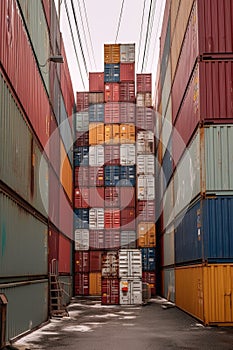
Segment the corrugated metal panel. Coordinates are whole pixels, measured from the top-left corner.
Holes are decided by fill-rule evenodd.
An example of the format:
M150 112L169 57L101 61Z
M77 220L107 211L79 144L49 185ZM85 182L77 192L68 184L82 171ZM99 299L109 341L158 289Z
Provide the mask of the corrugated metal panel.
M138 199L141 200L154 200L155 198L155 179L153 175L139 175L137 181L137 187Z
M141 251L138 249L130 249L128 250L120 250L119 253L119 276L120 278L125 277L125 278L129 277L140 278L142 277L142 260Z
M136 182L136 170L135 166L121 166L120 169L120 186L127 186L125 187L131 186L135 186Z
M90 186L104 186L104 168L100 166L99 167L95 167L91 166L89 168L89 182Z
M164 287L163 285L164 291L164 297L173 302L175 302L176 298L176 294L175 275L175 269L173 268L169 268L167 269L163 269L164 281Z
M48 265L51 266L51 261L54 259L58 260L59 246L59 232L51 227L49 228L48 241Z
M90 230L89 233L89 245L91 250L103 249L105 248L104 243L104 230Z
M174 265L175 263L175 255L174 236L174 225L173 225L168 228L165 231L162 237L162 242L163 250L162 259L163 257L162 265L165 266Z
M90 175L89 169L93 169L92 168L82 166L80 167L75 167L75 187L83 188L84 187L88 187L89 183L89 173Z
M60 164L61 164L60 171L60 180L63 187L71 202L72 202L73 188L73 172L70 163L63 145L63 143L61 140L60 145L60 155L61 159Z
M162 157L164 157L166 150L167 150L169 141L172 134L172 130L174 133L172 122L172 100L170 96L166 111L165 118L163 121L162 129L160 139L162 142Z
M171 64L170 57L169 57L167 65L167 70L166 70L164 82L162 90L162 116L164 117L166 113L168 103L170 95L171 89Z
M76 97L76 106L77 112L86 111L88 110L89 102L89 92L77 92Z
M75 274L75 295L89 295L89 274L87 273L77 273L79 274Z
M104 104L104 108L105 112L104 119L105 124L114 123L119 123L120 121L120 104L117 102L109 102Z
M162 161L162 169L164 180L165 188L166 188L173 174L173 155L172 150L173 152L172 145L172 139L170 139L168 143L167 148L165 152L164 157Z
M164 193L162 201L163 215L163 228L165 228L169 226L173 221L175 216L177 201L181 200L174 195L174 184L173 177L172 179ZM187 190L182 188L188 186L181 182L179 185L180 190L183 191L183 190L187 192ZM190 192L190 188L188 185L189 189Z
M59 215L60 219L59 224L60 231L64 233L67 237L72 238L73 238L73 208L71 204L67 199L67 197L62 187L60 189L60 197L59 204L60 206L59 211Z
M137 229L138 239L138 246L141 247L154 247L156 244L156 230L154 222L140 222L138 225Z
M92 92L104 92L104 73L102 72L90 72L89 75L89 91Z
M138 201L137 204L137 218L138 222L143 221L155 221L155 202L153 201Z
M89 126L89 141L90 145L93 145L100 144L104 143L104 123L90 123Z
M120 164L123 165L134 165L135 163L135 145L129 144L124 144L120 146Z
M123 305L141 305L142 303L142 283L140 279L135 279L131 280L127 279L121 279L120 282L120 304Z
M104 63L119 63L120 61L120 44L104 44Z
M142 275L142 282L144 282L148 283L151 290L151 295L156 295L156 277L155 272L143 272Z
M111 102L119 102L120 96L120 87L119 83L105 83L104 90L104 99L106 103Z
M77 132L75 133L74 148L76 148L80 146L88 146L89 144L89 131L85 132Z
M136 123L137 127L143 130L147 130L146 131L150 130L154 132L155 122L155 113L152 109L141 106L142 107L137 107L136 112Z
M119 280L117 279L102 279L102 299L101 297L102 304L106 305L107 304L119 304Z
M135 124L135 113L136 107L134 103L124 102L122 102L118 105L120 105L120 123L131 123Z
M82 252L76 251L75 254L75 273L88 273L89 271L89 252Z
M70 301L73 295L72 289L73 277L71 276L64 275L60 275L58 279L61 286L63 286L64 291L63 302L66 307L69 303L70 305Z
M142 271L154 271L155 269L155 261L156 257L155 252L155 248L142 248Z
M105 207L119 207L120 205L120 197L119 188L115 187L106 187L105 190L105 194L104 203Z
M38 275L46 275L47 271L48 258L47 255L48 243L47 241L48 229L46 225L27 212L15 202L1 192L0 195L0 209L1 215L0 220L1 236L0 274L2 277ZM12 265L12 257L14 257L14 262Z
M135 249L136 247L137 238L136 231L121 231L121 239L120 243L121 249Z
M115 249L119 249L120 245L120 231L118 231L114 229L115 230L105 230L104 247L105 249L109 249L111 250Z
M104 82L107 83L116 83L120 82L120 64L106 64L105 62L104 67Z
M135 125L131 124L120 124L120 143L135 143Z
M129 82L130 81L134 82L135 80L135 64L134 62L132 63L121 63L120 66L120 80L121 82L125 81Z
M7 342L19 335L27 331L29 327L34 328L39 327L43 322L47 321L48 317L48 280L34 281L28 280L25 285L17 285L6 288L0 288L0 293L5 294L8 300L7 309L6 339ZM16 317L16 315L23 315L23 317ZM31 323L29 324L29 319Z
M74 225L75 229L89 229L89 209L85 208L87 209L75 209L74 212Z
M58 269L59 273L62 273L71 274L72 270L72 265L71 261L72 257L72 248L73 240L71 240L61 234L59 236L59 250Z
M137 174L140 175L154 175L155 171L155 159L154 155L138 155L137 158Z
M84 111L86 112L79 112L75 114L76 126L76 131L80 132L84 132L89 130L89 116L88 111Z
M60 112L61 122L59 126L59 130L60 132L61 138L63 141L64 146L69 159L71 164L73 164L73 157L72 150L74 133L73 132L73 128L72 124L73 124L72 116L69 121L68 116L65 107L64 101L62 95L60 98Z
M105 186L116 186L120 180L120 167L118 166L106 166L105 169Z
M144 73L142 74L138 74L136 75L137 87L137 93L143 93L147 92L151 93L152 91L152 74Z
M97 92L90 93L89 91L89 105L94 104L100 104L104 103L104 93L100 92L96 93Z
M100 145L96 145L98 146L90 146L89 149L89 164L91 167L96 166L100 167L100 166L104 165L104 146Z
M89 225L90 229L94 230L99 229L103 229L104 227L104 209L102 208L91 208L89 214Z
M161 72L160 76L161 82L161 88L163 88L164 82L168 64L168 62L170 55L171 37L170 28L171 30L171 24L170 17L169 15L166 31L166 35L164 45L164 49L165 50L161 51Z
M130 208L126 207L128 208L123 208L121 211L120 221L121 227L121 229L126 230L135 230L136 223L135 216L135 208Z
M109 208L105 209L104 218L104 227L107 229L119 229L120 227L120 221L121 213L119 209L114 209L116 208L111 209L107 209Z
M118 124L105 124L105 143L108 144L114 144L119 143L120 135L120 128Z
M88 111L89 117L89 121L92 122L104 122L104 104L92 104L94 105L90 105Z
M131 82L120 82L120 90L119 94L120 94L119 98L120 102L124 102L133 103L135 102L135 82L133 81Z
M151 107L152 105L152 97L151 93L145 92L147 93L137 93L136 99L136 103L137 107Z
M89 200L89 188L83 188L85 187L79 188L80 187L76 188L75 187L74 194L74 204L75 208L88 208L89 206L90 201Z
M120 165L120 146L118 145L105 145L104 151L105 153L105 165Z
M95 273L90 273L89 276L89 294L95 296L100 296L101 294L101 273L97 273L99 272Z
M85 250L89 250L89 230L82 229L79 229L75 230L75 249L76 251ZM76 271L79 272L87 272L85 271Z
M127 207L131 207L135 208L135 199L136 195L135 192L135 187L131 187L133 186L129 187L121 187L119 188L120 192L120 207L123 208Z
M60 187L60 182L59 178L55 173L51 167L49 169L49 213L48 211L49 220L57 227L59 227L59 211L60 193L59 195Z
M49 132L51 136L50 137L49 146L48 144L49 152L49 160L51 165L55 171L59 176L60 172L60 133L58 128L57 127L57 123L55 118L51 115L50 120L50 130ZM56 152L54 152L54 149L56 149Z
M50 0L42 0L44 10L46 19L48 24L49 29L50 27L50 23L51 21L50 10L51 12L50 7Z
M137 139L136 143L137 149L137 154L154 154L155 146L154 137L154 133L151 131L147 131L143 130L145 131L139 131L137 134Z
M99 272L101 271L102 263L102 251L90 251L90 271L93 272Z
M171 14L170 14L170 10L171 6L173 6L174 3L178 3L179 5L180 0L166 0L165 3L164 13L163 17L163 21L161 30L160 45L160 53L161 57L164 50L165 41L167 32L168 22L169 20L170 22L170 15L175 14L173 10L171 10Z
M126 63L135 62L135 44L121 44L120 47L120 62L122 63Z
M103 187L90 187L89 190L89 206L92 207L104 207L105 202L104 198L105 198L104 192L105 192Z
M102 277L105 278L116 278L118 277L119 263L118 252L114 251L110 251L112 252L107 252L102 255Z
M87 146L78 146L74 151L74 163L75 167L82 166L88 166L89 164L89 147Z

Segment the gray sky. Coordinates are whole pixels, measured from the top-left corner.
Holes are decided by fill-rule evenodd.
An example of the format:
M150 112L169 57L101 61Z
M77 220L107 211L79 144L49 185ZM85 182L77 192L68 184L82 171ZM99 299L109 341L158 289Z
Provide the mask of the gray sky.
M119 18L122 4L122 0L73 0L79 29L88 70L89 71L104 71L104 43L115 43ZM118 36L117 43L136 43L136 61L135 63L136 73L141 73L148 19L151 0L145 0L144 20L141 35L141 45L140 54L138 57L139 48L140 34L144 4L144 0L125 0L124 3L120 28ZM61 29L69 62L69 66L73 83L74 91L81 91L88 90L88 77L85 71L74 20L71 4L71 0L66 0L68 7L77 49L79 60L85 86L84 89L78 66L72 41L65 6L65 0L61 4ZM159 40L165 0L153 0L152 5L152 11L154 6L155 12L151 11L154 15L153 25L149 27L148 51L146 52L143 72L152 73L152 78L154 83L157 69L157 62L159 50ZM85 3L89 26L93 47L96 65L94 63L85 17L84 2ZM83 21L87 39L87 45L85 42L84 32L82 26L81 17ZM82 17L80 15L78 3L80 5ZM87 46L89 49L89 54L88 56Z

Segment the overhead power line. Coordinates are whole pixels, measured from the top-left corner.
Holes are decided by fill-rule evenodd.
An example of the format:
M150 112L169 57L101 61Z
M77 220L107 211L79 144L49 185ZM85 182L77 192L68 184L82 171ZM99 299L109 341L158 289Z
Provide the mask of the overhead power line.
M95 56L93 47L91 35L89 25L87 13L85 2L85 0L83 0L83 5L85 17L88 31L90 43L91 44L91 48L93 59L94 60L95 70L97 69L95 58Z
M154 24L155 12L157 1L158 0L154 0L153 2L152 13L151 20L149 26L148 42L147 43L145 59L145 71L147 67L148 59L149 55L148 52L150 48L151 41L151 37L153 30Z
M141 24L140 33L139 45L138 52L137 66L137 70L138 70L139 62L140 53L141 49L142 36L143 28L144 19L145 11L145 6L146 0L144 0L143 11Z
M122 17L124 4L124 0L122 0L122 2L120 14L118 22L117 32L115 42L116 44L118 37L119 31Z
M148 17L147 27L146 34L144 49L143 59L142 64L141 73L143 72L145 60L146 49L148 40L149 28L150 21L151 15L152 6L153 0L151 0L150 3L150 7Z

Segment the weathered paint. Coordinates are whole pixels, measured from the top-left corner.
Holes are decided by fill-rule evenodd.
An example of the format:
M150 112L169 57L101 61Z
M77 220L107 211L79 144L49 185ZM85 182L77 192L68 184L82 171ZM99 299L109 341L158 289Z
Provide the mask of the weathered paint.
M111 304L112 305L119 304L119 280L117 279L110 279L104 278L106 279L102 279L102 296L101 298L102 304L107 305Z

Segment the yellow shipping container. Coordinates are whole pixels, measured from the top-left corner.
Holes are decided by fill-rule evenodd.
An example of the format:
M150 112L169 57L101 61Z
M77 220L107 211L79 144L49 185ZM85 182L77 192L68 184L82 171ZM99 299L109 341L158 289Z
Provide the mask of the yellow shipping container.
M131 124L120 124L120 143L135 143L135 125Z
M176 299L176 305L180 308L202 321L206 325L233 326L233 264L212 264L210 265L196 265L176 268L175 271Z
M104 47L104 63L111 64L116 63L120 63L120 44L105 44Z
M95 296L93 295L100 296L101 294L101 272L97 272L99 273L90 273L89 276L89 294Z
M73 185L72 168L68 158L62 141L60 141L60 181L71 202L72 202L72 191Z
M155 247L156 245L156 239L155 224L152 222L142 222L138 224L138 246L141 247Z
M104 142L104 123L90 123L89 126L89 144L92 145L103 144Z
M115 144L119 143L120 137L120 126L117 124L106 124L105 127L105 143L110 144Z

